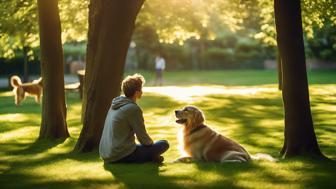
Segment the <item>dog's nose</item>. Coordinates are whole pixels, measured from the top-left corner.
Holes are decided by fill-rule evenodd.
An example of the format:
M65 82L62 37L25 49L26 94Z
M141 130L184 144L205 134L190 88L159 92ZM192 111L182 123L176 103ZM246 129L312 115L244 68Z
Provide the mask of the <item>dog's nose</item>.
M175 110L175 114L178 114L178 110Z

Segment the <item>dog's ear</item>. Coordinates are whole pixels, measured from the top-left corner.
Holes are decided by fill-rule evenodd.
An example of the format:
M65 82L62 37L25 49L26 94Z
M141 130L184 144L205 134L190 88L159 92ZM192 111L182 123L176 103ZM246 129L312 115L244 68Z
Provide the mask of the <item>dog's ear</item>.
M198 110L194 112L196 113L195 114L194 121L195 125L199 125L203 124L203 123L205 119L203 114L202 111Z

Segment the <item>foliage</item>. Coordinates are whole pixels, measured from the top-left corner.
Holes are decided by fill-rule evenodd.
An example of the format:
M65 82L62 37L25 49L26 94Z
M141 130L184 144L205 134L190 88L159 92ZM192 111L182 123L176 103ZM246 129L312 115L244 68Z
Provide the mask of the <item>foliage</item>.
M137 27L147 27L149 26L155 28L160 42L168 43L172 43L176 42L181 45L188 39L193 37L197 39L203 38L208 39L214 39L217 35L216 31L220 31L224 28L228 28L232 31L235 31L241 28L240 24L243 22L242 20L245 15L243 9L243 5L237 0L219 1L221 0L210 0L206 1L202 0L187 0L183 1L177 0L165 1L163 2L159 0L150 0L145 3L141 12L138 17Z
M192 37L198 38L213 39L220 36L223 30L228 29L235 32L244 31L248 31L251 35L255 35L255 38L260 39L266 44L276 46L275 33L273 1L263 0L251 0L245 1L229 0L225 1L215 0L206 1L202 0L191 0L183 1L175 0L162 2L158 0L148 0L145 4L141 13L138 18L137 27L146 27L150 26L156 29L160 42L171 43L176 42L180 44ZM331 0L313 1L315 0L302 0L302 14L304 30L308 38L313 38L314 28L322 29L328 23L334 26L336 25L336 5L335 1Z
M212 69L231 68L263 68L262 60L266 58L265 54L259 43L249 38L245 38L241 37L239 40L231 37L226 38L222 38L216 39L213 43L212 41L208 43L209 47L205 50L204 55L204 61L207 62L208 68Z
M133 39L138 48L142 50L137 52L139 67L150 67L152 57L156 50L161 47L163 43L171 44L176 43L170 48L175 49L177 44L182 46L191 39L201 41L224 40L228 40L227 32L230 32L239 37L255 39L262 42L260 45L265 49L276 45L273 6L273 1L265 0L249 0L245 1L233 0L228 0L224 1L218 0L172 0L168 1L154 0L148 0L145 3L137 19L136 28ZM39 40L37 23L36 2L31 0L1 0L0 9L5 11L0 11L0 57L13 57L18 50L22 50L25 46L30 47L28 54L31 59L37 57L33 51L39 44ZM308 56L328 60L335 60L336 51L334 35L336 23L336 4L334 0L323 0L319 1L309 0L302 0L302 8L303 24L306 37L307 47ZM80 1L78 0L59 0L59 6L62 25L62 35L63 43L80 42L85 42L87 33L88 23L87 21L89 0ZM180 56L179 60L186 59ZM184 51L185 47L179 49ZM227 45L222 48L227 48Z
M59 5L61 21L62 29L62 39L63 43L70 42L81 42L86 41L87 37L88 25L88 10L89 0L59 0Z
M139 62L138 67L141 69L154 69L154 59L156 51L160 51L166 59L167 65L167 69L219 69L228 68L232 69L237 68L263 68L263 60L270 56L274 56L271 51L266 53L267 48L263 47L259 42L242 34L241 35L228 32L226 33L222 32L220 37L213 40L209 40L199 39L200 40L191 39L187 40L183 45L173 44L158 43L154 45L156 43L150 43L147 41L142 41L140 37L133 40L138 41L136 48L137 52L137 61ZM139 34L134 35L139 37Z
M63 45L64 55L65 59L78 60L82 60L83 57L85 57L86 51L86 43L82 42L78 43L79 42L74 42L70 43L66 43Z
M17 1L11 0L9 1L5 0L1 0L0 7L0 25L0 57L13 57L16 49L22 49L27 46L30 47L35 47L39 45L38 38L38 34L37 17L36 13L37 11L36 2L32 0L21 0ZM28 55L32 56L34 51L30 50L28 53Z
M209 1L196 0L182 1L165 1L149 0L145 4L137 22L134 40L137 44L138 50L144 52L138 52L144 59L140 58L140 65L147 65L145 61L152 61L150 57L155 53L155 48L161 47L160 43L177 44L181 45L180 50L185 50L186 46L190 48L195 48L198 54L196 63L202 68L213 67L230 67L230 65L222 65L233 60L248 67L261 67L261 61L267 57L275 59L274 47L276 46L276 35L274 21L274 12L273 1L263 0L251 0L238 3L234 0L224 1L219 1L215 0ZM317 2L310 0L304 0L302 3L302 14L306 45L306 52L309 58L318 58L326 60L334 60L336 52L334 45L335 40L333 34L336 30L335 24L336 10L334 1L326 0ZM248 45L253 46L255 51L246 52L233 48L236 44L224 44L218 45L218 41L226 42L237 38L241 38L248 41ZM207 49L205 53L201 48L225 48L227 49ZM193 49L188 49L187 52L193 58ZM186 68L191 67L185 62L181 68ZM241 63L246 59L251 58L250 63ZM230 64L235 68L239 65ZM147 66L139 66L143 69ZM227 34L232 32L232 36ZM208 46L203 46L205 42ZM174 45L173 49L178 48ZM230 41L234 43L238 41ZM184 43L188 43L185 47Z
M315 27L314 30L313 34L313 38L308 38L307 40L307 44L310 51L309 53L310 57L315 57L320 59L327 60L336 61L336 55L335 57L336 51L336 28L333 24L329 23L327 23L322 27L324 28L319 29Z
M23 47L29 47L31 48L28 54L30 58L34 58L33 49L34 48L39 46L39 33L38 24L37 5L36 1L30 0L20 0L16 1L12 0L1 0L0 6L0 10L6 10L0 12L0 57L11 57L15 56L15 50L19 49L23 49ZM76 41L82 41L86 39L87 27L87 14L88 0L81 1L77 0L73 1L69 0L59 0L59 6L62 25L62 36L63 42Z
M314 33L320 30L322 30L326 27L332 27L334 31L336 27L336 1L332 0L322 0L318 1L312 0L301 0L302 17L302 21L304 33L307 37L311 39L314 37ZM261 24L260 32L255 35L255 38L262 40L264 43L272 46L276 46L276 35L274 19L274 8L273 1L265 0L259 0L257 4L260 10Z

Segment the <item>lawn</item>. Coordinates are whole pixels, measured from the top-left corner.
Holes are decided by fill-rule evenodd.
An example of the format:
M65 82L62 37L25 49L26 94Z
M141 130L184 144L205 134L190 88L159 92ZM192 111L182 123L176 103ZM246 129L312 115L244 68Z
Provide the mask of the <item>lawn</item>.
M170 143L170 148L164 155L166 164L160 166L153 164L144 164L128 165L122 164L105 166L99 158L97 151L89 153L76 153L72 152L82 126L80 121L81 109L81 103L77 93L67 93L67 103L68 111L67 122L71 137L63 141L36 141L39 131L41 106L34 103L33 98L28 97L19 108L15 106L13 97L10 92L0 92L0 188L153 188L330 188L336 188L336 163L319 161L302 158L282 160L276 163L263 161L257 161L239 164L191 163L170 163L179 156L176 136L180 126L175 123L173 111L188 104L196 105L202 109L206 117L206 124L225 135L239 142L252 154L260 152L269 154L276 157L283 144L283 111L281 93L277 88L275 71L248 71L165 72L165 87L153 87L154 74L150 72L142 72L147 80L147 85L144 89L144 96L139 103L143 110L148 131L154 140L167 139ZM317 71L309 73L311 105L315 129L320 147L324 154L335 160L336 156L336 71Z

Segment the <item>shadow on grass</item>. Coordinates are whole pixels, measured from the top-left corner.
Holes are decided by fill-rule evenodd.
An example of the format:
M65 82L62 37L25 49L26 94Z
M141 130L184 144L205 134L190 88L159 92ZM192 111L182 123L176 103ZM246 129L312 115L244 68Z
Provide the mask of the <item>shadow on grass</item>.
M281 99L267 97L267 98L225 95L216 95L212 96L207 96L204 100L195 104L205 113L206 119L209 122L215 123L220 130L220 132L228 137L238 141L240 143L263 149L262 153L269 153L276 156L281 147L283 141L283 137L282 133L284 128L281 124L282 123L283 115L282 103Z
M211 173L216 175L220 175L220 179L218 179L214 182L211 183L211 186L206 187L209 188L223 188L224 185L225 187L226 188L236 188L240 189L247 188L239 184L239 176L247 172L262 171L262 168L250 163L222 163L224 164L218 163L197 163L196 165L198 169L200 172Z
M183 188L176 184L176 180L183 180L184 178L183 176L179 177L171 177L160 175L160 168L158 164L150 163L146 163L144 164L104 164L104 169L110 172L112 176L116 179L117 182L122 184L126 188L159 188L164 186L164 188Z
M294 158L290 159L287 159L277 163L262 163L258 162L242 163L228 163L224 164L212 163L197 163L197 168L202 172L206 172L221 175L222 179L212 183L210 188L219 188L224 186L227 188L277 188L292 187L298 184L298 179L301 181L300 188L312 188L316 189L325 188L336 188L336 182L335 180L336 176L336 161L323 161L301 158ZM263 186L254 184L258 183L263 183L267 184ZM243 187L248 186L250 187Z
M25 121L17 122L13 123L13 122L4 121L0 121L0 133L4 133L9 131L13 131L22 129L28 126L38 126L38 124L36 120L23 120Z
M253 163L237 164L195 163L196 170L189 171L188 166L183 164L179 165L173 164L162 167L153 164L109 165L103 168L110 173L112 177L104 177L92 179L85 177L81 171L75 172L73 180L47 178L43 176L43 169L53 169L55 165L59 165L64 171L65 177L69 176L68 169L75 169L74 166L80 165L89 172L92 164L102 164L97 151L83 154L71 153L76 141L73 137L68 141L34 141L28 134L21 142L13 137L0 146L4 159L0 158L0 183L3 188L95 188L103 187L110 188L120 187L127 188L191 188L241 188L262 187L264 183L278 187L295 185L292 188L336 188L336 182L335 163L305 161L307 160L284 160L276 164ZM208 121L213 124L225 135L236 140L257 152L268 153L274 156L280 150L283 140L283 120L282 99L275 96L267 96L263 97L253 96L248 97L228 95L204 96L194 103L203 110ZM153 114L153 119L166 118L176 109L187 104L175 101L171 98L153 94L146 94L140 102L140 105L147 114ZM322 103L333 105L335 104L323 98L317 98L312 102L313 112L320 127L316 128L318 135L327 135L329 143L322 143L322 151L327 150L330 154L335 155L334 140L331 136L333 129L330 123L324 123L326 114L330 114L331 110L325 113L320 109L313 109ZM175 142L176 138L175 129L168 128L164 124L157 127L151 126L150 128L153 132ZM26 109L33 114L40 114L39 106L27 106L21 110L24 114ZM14 113L21 112L8 102L3 102L4 97L0 97L0 104L8 107ZM74 94L68 102L72 105L79 102ZM13 128L25 127L24 123L18 122ZM11 128L9 124L5 128L1 127L1 131L5 132ZM216 175L212 181L206 181L212 175ZM0 114L5 114L6 110L0 110ZM79 126L78 121L74 120L74 124ZM293 179L293 175L302 175ZM29 169L36 170L29 174ZM67 160L77 160L69 163ZM277 173L285 170L284 174ZM2 165L6 167L2 172ZM245 183L252 183L249 187ZM69 108L70 112L76 110ZM168 153L173 156L173 152Z
M155 116L161 116L172 115L174 111L173 110L182 106L183 106L183 103L176 101L172 98L165 96L157 95L154 93L146 93L139 102L139 106L145 111L154 113Z
M114 180L106 180L108 179L102 180L84 178L75 180L62 180L64 179L56 180L45 180L45 178L39 176L26 174L22 173L15 173L13 174L8 174L0 176L0 181L2 189L3 188L32 188L36 189L37 188L60 189L84 188L99 188L103 187L110 188L115 188L118 183Z
M66 140L64 139L57 139L53 140L43 139L37 139L32 143L28 145L29 146L21 150L16 150L11 152L11 154L16 155L25 154L27 155L32 154L36 154L40 153L57 146L57 145L61 144Z
M303 162L308 165L303 171L304 171L312 176L304 183L305 187L303 188L336 188L336 179L335 181L336 175L336 171L335 173L336 167L336 161L320 161L314 160L316 161L311 161L304 160Z

